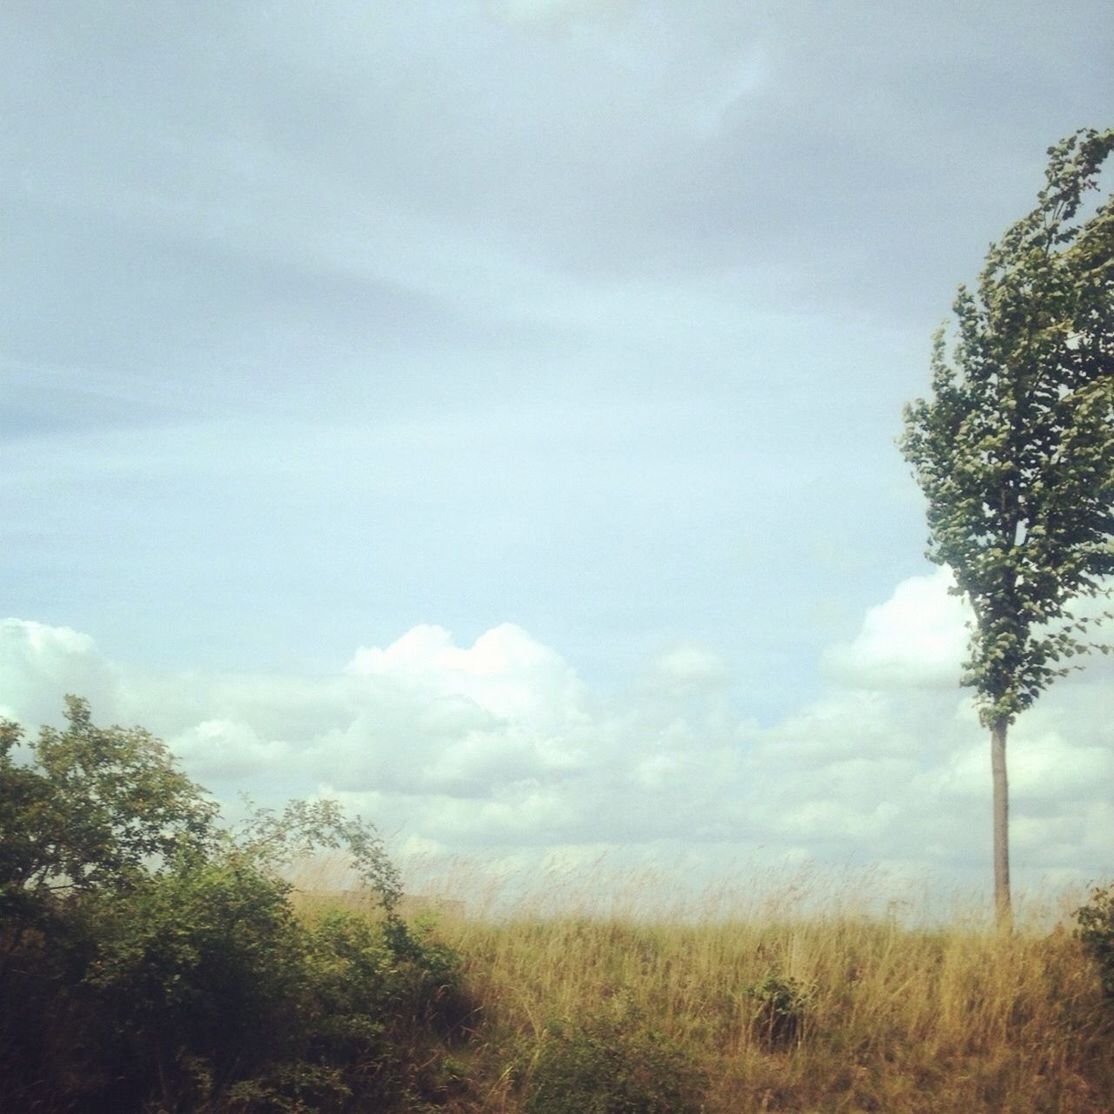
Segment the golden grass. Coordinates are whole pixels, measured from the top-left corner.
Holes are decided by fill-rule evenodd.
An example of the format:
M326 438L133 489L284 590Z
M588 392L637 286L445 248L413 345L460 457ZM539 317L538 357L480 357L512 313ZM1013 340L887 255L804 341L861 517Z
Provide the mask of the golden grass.
M1096 976L1068 927L1022 928L1008 938L958 921L932 928L905 927L892 918L854 914L847 900L830 909L785 914L773 898L740 917L715 901L703 915L690 909L657 918L644 910L564 916L536 912L527 898L518 907L463 916L454 905L434 913L436 937L458 951L464 962L466 990L479 1007L471 1049L454 1053L472 1078L471 1099L456 1109L512 1113L522 1109L510 1065L528 1065L550 1021L582 1019L616 1003L687 1051L705 1073L708 1114L745 1114L750 1111L1015 1112L1108 1112L1114 1109L1114 1012L1101 998ZM785 1046L770 1046L753 1022L758 1002L747 990L771 973L790 978L808 993L803 1032Z

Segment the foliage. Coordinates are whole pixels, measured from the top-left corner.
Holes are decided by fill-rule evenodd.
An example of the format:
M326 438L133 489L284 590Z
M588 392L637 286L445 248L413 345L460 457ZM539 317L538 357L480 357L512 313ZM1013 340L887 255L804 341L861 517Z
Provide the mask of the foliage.
M185 859L126 894L108 894L93 903L90 922L94 947L82 981L82 993L95 1005L104 1029L112 1028L123 1059L151 1063L162 1078L184 1054L203 1062L218 1083L268 1058L273 1047L282 1045L291 1023L282 1015L298 990L302 946L283 883L259 871L247 858L230 856Z
M656 1030L647 1027L638 1012L627 1004L609 1011L597 1011L574 1023L551 1023L545 1031L527 1086L525 1109L528 1114L685 1114L701 1110L703 1081L687 1052Z
M752 1031L760 1042L771 1048L781 1047L793 1043L803 1035L811 999L811 990L798 980L772 972L767 972L762 979L746 987L746 995L755 1003L751 1023Z
M343 1110L352 1098L352 1090L346 1083L342 1069L301 1062L279 1064L250 1079L237 1081L228 1089L224 1105L229 1114L250 1114L260 1111L277 1114L319 1114L324 1111Z
M343 849L352 868L362 885L377 895L385 910L391 912L402 895L401 881L397 869L386 854L382 840L371 826L359 819L345 815L338 802L328 799L313 801L293 800L280 811L264 808L255 808L236 833L236 843L242 852L270 871L275 872L318 849Z
M213 838L217 807L180 769L164 744L140 728L94 727L86 701L67 696L65 730L42 728L37 739L28 744L30 762L17 762L15 753L23 738L19 725L4 721L0 725L0 899L8 911L56 893L127 887L164 861L190 848L201 849Z
M424 934L414 932L391 912L400 894L399 876L374 829L327 801L295 802L278 811L258 809L236 829L223 828L206 793L179 771L165 746L142 729L97 728L84 701L69 699L66 731L43 730L24 752L18 726L0 723L0 857L4 900L0 908L0 1093L25 1108L265 1110L415 1109L427 1088L429 1047L461 1033L468 1007L460 991L456 955ZM321 846L346 849L361 880L378 894L384 909L378 917L330 915L306 922L295 914L281 869L292 857Z
M1082 130L1050 149L1046 183L1035 208L991 247L975 292L961 286L954 308L959 327L953 365L947 358L943 330L936 335L932 365L933 401L918 400L906 408L902 447L929 501L930 559L953 568L958 589L972 601L976 618L964 681L976 688L985 725L1007 724L1068 668L1062 662L1097 645L1087 637L1093 619L1073 611L1071 600L1104 592L1103 578L1114 573L1114 280L1114 202L1108 198L1088 220L1076 220L1087 191L1114 144L1114 131Z
M1089 903L1078 909L1075 914L1078 925L1077 933L1085 949L1098 967L1101 984L1108 999L1114 1000L1114 885L1093 888Z

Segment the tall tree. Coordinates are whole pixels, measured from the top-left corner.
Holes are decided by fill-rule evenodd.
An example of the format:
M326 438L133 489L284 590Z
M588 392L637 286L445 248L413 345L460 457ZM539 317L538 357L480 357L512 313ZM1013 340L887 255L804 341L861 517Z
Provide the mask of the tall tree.
M961 285L954 306L957 337L949 360L943 327L936 333L932 361L932 398L906 406L900 446L928 500L929 559L952 568L958 592L970 599L975 617L962 683L975 687L981 721L991 734L995 903L1000 925L1011 923L1006 752L1007 729L1054 679L1074 666L1065 662L1083 651L1111 648L1094 642L1093 624L1110 613L1081 615L1074 606L1081 597L1110 595L1108 578L1114 568L1114 197L1089 207L1099 168L1114 146L1114 131L1085 129L1050 147L1045 186L1034 208L991 247L974 292Z

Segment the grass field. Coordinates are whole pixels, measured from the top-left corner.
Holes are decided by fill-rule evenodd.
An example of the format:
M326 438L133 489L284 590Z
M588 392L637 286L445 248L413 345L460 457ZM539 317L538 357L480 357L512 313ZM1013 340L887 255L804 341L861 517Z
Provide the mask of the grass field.
M1109 1111L1114 1109L1114 1015L1065 915L1032 914L1007 938L960 915L927 928L903 924L894 916L857 914L853 897L810 904L795 893L792 911L774 895L740 916L720 896L702 908L677 908L664 917L639 907L634 884L617 911L554 913L552 888L542 885L514 905L496 901L469 912L458 891L429 903L430 931L462 957L468 1037L445 1051L443 1106L461 1111L638 1113L703 1110L710 1114L758 1111ZM575 910L574 892L561 900Z

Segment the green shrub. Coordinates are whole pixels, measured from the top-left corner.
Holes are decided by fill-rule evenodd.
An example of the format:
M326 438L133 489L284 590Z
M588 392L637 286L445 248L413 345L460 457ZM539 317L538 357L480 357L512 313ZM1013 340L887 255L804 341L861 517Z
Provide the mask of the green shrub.
M1078 924L1077 934L1087 952L1097 965L1103 989L1108 998L1114 999L1114 884L1104 887L1097 887L1092 891L1089 903L1076 910L1075 916Z
M637 1012L627 1007L590 1017L574 1023L553 1023L547 1027L527 1082L525 1106L526 1114L686 1114L702 1110L703 1078L681 1047L659 1032L646 1026Z
M810 989L798 980L769 971L761 981L746 988L747 996L755 1002L751 1021L752 1031L759 1042L771 1048L782 1047L800 1039L803 1034L811 999Z
M101 1018L100 1033L116 1038L111 1057L132 1082L170 1091L197 1075L196 1065L203 1064L216 1089L263 1064L290 1038L295 1021L288 1008L298 994L303 950L298 928L286 899L286 886L237 856L188 860L124 895L110 895L94 913L95 951L81 986Z
M286 899L287 886L235 855L228 861L198 860L152 880L149 885L107 904L96 928L97 949L81 988L99 1021L101 1074L120 1081L100 1096L122 1110L151 1095L168 1109L210 1106L237 1112L413 1109L431 1088L428 1066L441 1040L458 1031L459 965L454 954L391 916L379 921L358 913L332 912L306 924L296 919Z
M306 975L300 1009L305 1022L303 1041L296 1051L303 1061L345 1067L343 1079L357 1101L356 1109L386 1109L396 1103L413 1110L439 1088L435 1062L446 1053L445 1045L466 1032L462 1019L472 1013L460 987L460 963L455 953L392 916L377 922L357 913L334 910L306 928Z
M276 1065L250 1079L239 1081L229 1087L222 1104L222 1111L228 1114L258 1114L263 1111L273 1114L323 1114L327 1111L343 1111L352 1098L352 1091L345 1081L342 1070L303 1062L293 1062Z
M82 700L69 700L65 732L46 730L21 754L22 729L0 720L0 1104L27 1110L293 1111L418 1110L444 1083L431 1069L449 1039L464 1032L469 1011L460 989L459 960L427 933L411 930L391 912L400 894L399 876L373 827L345 815L333 801L293 802L280 811L258 810L238 830L223 829L205 792L182 775L164 745L141 729L97 728ZM335 915L304 922L294 914L281 867L314 847L344 848L359 879L379 895L384 916Z

